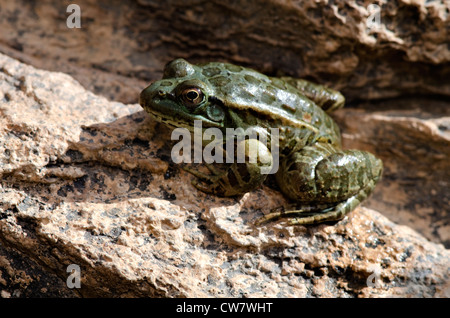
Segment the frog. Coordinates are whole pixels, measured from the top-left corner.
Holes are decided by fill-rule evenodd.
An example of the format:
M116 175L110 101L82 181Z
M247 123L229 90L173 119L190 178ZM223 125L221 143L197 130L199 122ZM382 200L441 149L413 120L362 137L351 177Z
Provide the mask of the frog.
M256 225L262 225L282 218L290 225L308 225L328 222L335 223L342 219L370 195L381 178L383 167L382 160L366 150L343 149L340 130L330 113L345 106L345 98L339 91L305 79L286 76L269 76L247 67L224 62L209 62L193 64L182 58L178 58L165 65L162 78L150 84L140 93L139 103L149 116L171 128L186 128L193 133L195 121L200 121L203 129L214 127L225 133L226 128L258 129L268 131L266 140L239 140L240 146L248 157L250 148L257 151L258 160L223 164L205 163L207 170L202 171L188 167L182 168L193 176L192 185L200 191L222 197L241 196L262 186L268 179L268 173L262 173L262 169L273 164L274 158L270 146L273 129L277 129L277 150L278 169L273 175L278 190L288 199L288 204L273 209L256 219ZM252 143L258 147L251 148Z

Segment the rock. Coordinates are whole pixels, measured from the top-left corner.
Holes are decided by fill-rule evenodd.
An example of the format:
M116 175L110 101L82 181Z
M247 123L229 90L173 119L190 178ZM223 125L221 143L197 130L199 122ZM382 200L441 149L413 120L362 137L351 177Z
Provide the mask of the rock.
M138 105L111 102L86 90L68 75L38 70L0 53L0 288L2 297L39 296L90 297L94 296L127 297L449 297L449 251L441 244L431 242L409 227L396 224L378 212L364 206L355 210L338 223L304 227L287 226L284 219L258 227L253 222L265 212L287 202L278 191L265 187L239 198L220 198L201 193L191 186L189 175L170 162L170 131L150 120ZM351 107L346 115L336 116L344 125L344 139L349 146L356 137L368 149L385 156L391 155L386 149L396 153L412 152L426 146L432 149L447 142L445 133L439 133L439 120L430 118L431 122L416 122L408 129L394 113L382 114L380 110L365 114ZM424 132L424 141L415 149L408 149L408 133L415 130ZM391 124L385 136L395 136L395 129L403 133L401 137L374 139L379 122ZM79 266L81 288L68 288L69 279L73 277L68 268L72 264ZM437 151L424 154L426 162L439 162L438 170L445 169L445 162ZM403 175L404 170L393 170L403 157L387 163L388 175ZM356 119L361 119L361 123L350 123ZM407 156L408 163L415 159Z
M256 1L225 3L218 1L198 2L173 0L165 3L142 0L124 3L80 0L82 29L69 29L66 25L66 4L50 0L37 3L0 1L1 52L39 68L71 74L83 87L67 75L36 70L0 54L0 297L153 296L238 296L365 297L408 296L449 297L448 252L441 244L449 247L449 131L450 59L447 30L449 4L444 1L396 1L377 4L336 1L331 4L309 0L300 2ZM348 100L347 106L333 115L342 129L344 147L369 150L384 160L385 176L370 199L338 224L292 228L281 221L255 228L254 219L285 201L278 192L266 187L237 199L222 199L199 193L190 184L190 178L170 161L170 131L150 121L136 103L140 91L151 80L160 78L164 63L178 56L193 62L221 60L255 68L266 73L309 78L341 90ZM82 289L67 289L69 264L80 265ZM108 101L90 91L127 104Z
M218 0L204 2L175 0L162 2L145 0L112 3L108 1L78 0L81 11L81 29L71 29L66 26L67 4L56 0L41 1L32 5L27 1L3 1L0 28L3 32L0 51L37 67L71 74L89 90L126 103L135 103L140 90L148 81L161 78L163 64L174 58L184 57L193 62L221 60L255 68L266 73L306 77L342 90L348 100L388 98L411 94L434 94L450 97L450 50L448 32L448 13L450 9L448 1L414 1L406 0L377 2L369 1L336 1L332 2L311 0L288 2L270 0L224 3Z
M401 99L385 100L381 102L361 103L355 108L347 107L335 113L334 117L343 131L343 143L345 148L365 149L377 154L383 160L384 166L383 180L366 205L376 210L381 211L393 221L410 226L432 241L442 243L448 248L450 244L450 194L448 190L450 177L450 166L448 158L450 157L450 108L448 102L432 97L406 97Z

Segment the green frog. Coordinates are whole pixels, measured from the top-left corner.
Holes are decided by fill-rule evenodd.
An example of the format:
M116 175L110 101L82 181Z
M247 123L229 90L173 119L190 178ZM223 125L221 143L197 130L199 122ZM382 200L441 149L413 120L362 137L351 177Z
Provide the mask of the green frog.
M288 206L275 209L258 220L257 225L285 217L291 225L303 225L340 220L368 197L381 177L383 168L382 161L369 152L357 150L342 150L339 127L328 114L344 105L345 99L339 92L306 80L289 77L270 77L251 69L227 63L213 62L195 65L179 57L166 65L162 79L151 84L141 92L139 103L148 114L156 120L174 128L186 128L194 132L194 121L201 121L203 129L214 127L224 132L229 128L255 129L267 131L265 141L251 139L239 140L240 146L248 158L250 149L257 149L257 160L224 164L206 163L207 172L185 167L187 171L196 177L192 183L199 190L221 196L238 196L261 187L268 175L261 170L272 164L274 160L270 145L273 128L277 128L278 169L275 174L276 183L281 191L292 203Z

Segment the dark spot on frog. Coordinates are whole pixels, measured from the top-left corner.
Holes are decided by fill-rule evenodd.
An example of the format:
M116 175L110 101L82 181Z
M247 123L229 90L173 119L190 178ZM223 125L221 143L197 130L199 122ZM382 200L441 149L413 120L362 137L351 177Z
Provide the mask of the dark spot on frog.
M217 86L224 86L230 83L230 79L224 76L218 76L213 78L212 78L208 80L212 85Z
M226 63L225 68L228 70L232 72L237 73L243 70L243 68L239 66L231 64L227 64Z
M281 107L285 110L291 113L295 113L296 112L296 108L286 104L282 104Z
M160 82L160 86L169 87L173 85L171 81L165 80Z
M271 81L274 86L280 89L285 90L287 89L285 85L285 82L280 79L276 78L271 78Z
M239 95L242 99L246 99L248 100L254 98L255 96L246 90L241 90L239 91Z
M261 95L261 102L265 104L273 104L276 100L275 96L269 93L265 92Z
M244 77L246 81L250 83L251 84L257 85L261 84L261 81L255 77L250 75L245 75Z
M210 67L203 69L202 73L203 75L208 77L212 77L221 73L221 70L219 68L215 67Z
M277 89L273 86L269 84L266 83L266 86L264 90L265 91L274 96L276 95L277 91Z

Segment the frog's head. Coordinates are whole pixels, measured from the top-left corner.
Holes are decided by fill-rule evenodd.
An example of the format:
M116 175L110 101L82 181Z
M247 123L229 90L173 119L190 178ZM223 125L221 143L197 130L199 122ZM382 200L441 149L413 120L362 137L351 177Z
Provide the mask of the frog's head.
M176 59L165 66L163 79L155 82L143 90L140 95L139 103L153 118L172 127L182 127L192 130L194 126L194 120L201 120L203 127L225 127L226 114L223 103L214 97L214 89L208 82L202 73L200 67L193 65L182 59Z

